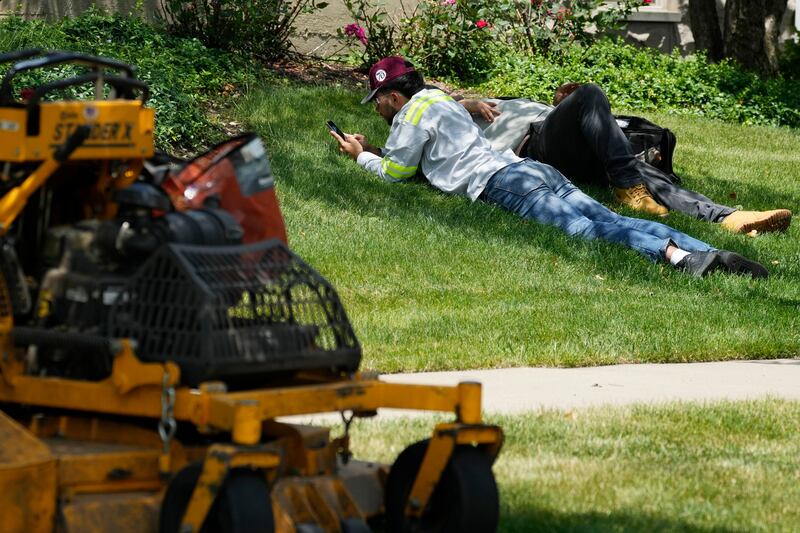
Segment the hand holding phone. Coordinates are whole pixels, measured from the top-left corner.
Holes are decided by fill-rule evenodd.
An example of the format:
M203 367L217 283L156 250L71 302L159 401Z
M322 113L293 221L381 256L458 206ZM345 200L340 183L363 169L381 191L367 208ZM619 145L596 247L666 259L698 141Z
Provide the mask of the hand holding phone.
M328 128L332 131L338 135L343 139L345 138L345 134L344 133L333 121L329 120L328 119L327 124Z
M358 134L352 135L347 135L332 121L328 120L326 123L330 131L332 136L338 136L339 151L344 153L356 160L360 153L364 151L364 146L362 145L366 142L366 138L362 135Z

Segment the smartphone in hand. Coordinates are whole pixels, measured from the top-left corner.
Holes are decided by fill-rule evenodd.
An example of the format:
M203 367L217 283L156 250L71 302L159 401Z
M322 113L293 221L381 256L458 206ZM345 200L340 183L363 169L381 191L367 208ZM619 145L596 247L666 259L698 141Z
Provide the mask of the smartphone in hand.
M328 119L327 124L328 128L344 139L345 135L343 131L332 121Z

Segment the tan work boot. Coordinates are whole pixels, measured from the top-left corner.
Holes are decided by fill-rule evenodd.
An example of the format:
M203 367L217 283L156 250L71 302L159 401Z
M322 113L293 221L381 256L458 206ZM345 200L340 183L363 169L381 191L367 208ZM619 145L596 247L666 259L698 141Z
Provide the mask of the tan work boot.
M764 232L783 231L787 229L791 221L792 215L791 211L784 209L778 209L767 211L735 211L722 220L721 225L731 231L737 233Z
M629 188L618 188L614 187L614 194L618 202L635 210L642 211L656 216L665 217L668 213L668 209L655 201L650 193L646 188L644 184L638 184Z

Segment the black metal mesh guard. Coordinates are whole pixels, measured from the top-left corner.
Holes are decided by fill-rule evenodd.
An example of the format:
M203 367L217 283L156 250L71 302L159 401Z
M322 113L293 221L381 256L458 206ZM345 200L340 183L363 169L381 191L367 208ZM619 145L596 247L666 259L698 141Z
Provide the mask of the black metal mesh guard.
M112 307L108 317L108 331L111 336L134 338L137 342L136 354L144 361L174 361L181 367L184 383L192 384L211 379L226 379L287 370L329 369L336 372L357 370L361 355L360 347L336 292L326 280L279 241L273 240L249 245L216 247L171 244L163 246L137 271Z

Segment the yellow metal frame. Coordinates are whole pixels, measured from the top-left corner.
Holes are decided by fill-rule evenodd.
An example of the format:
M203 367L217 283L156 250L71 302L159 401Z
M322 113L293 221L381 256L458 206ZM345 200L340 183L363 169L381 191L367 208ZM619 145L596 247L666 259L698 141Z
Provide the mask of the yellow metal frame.
M203 473L185 515L185 524L195 526L202 523L213 501L214 493L208 487L219 486L230 468L245 465L270 472L281 464L281 455L273 449L259 447L263 432L276 417L350 411L357 413L374 412L379 408L390 408L453 412L457 421L436 426L417 478L412 488L406 512L410 517L421 515L456 445L478 445L493 461L503 443L502 429L481 424L481 384L468 381L454 386L414 385L384 382L370 375L358 374L353 377L325 383L230 393L212 384L194 389L183 387L176 389L174 412L176 420L190 422L205 432L230 432L232 445L212 445L205 456ZM136 358L129 342L120 340L110 378L96 382L22 375L20 362L14 357L0 361L0 401L102 414L122 415L157 419L161 416L163 376L168 376L167 383L173 385L179 382L179 368L172 363L143 363ZM301 449L295 454L308 455L308 450Z
M177 389L174 413L176 420L191 422L199 428L232 432L235 443L252 444L259 441L260 423L278 417L344 411L369 412L384 408L453 412L461 423L471 425L480 424L481 387L479 383L461 383L455 386L416 385L384 382L372 377L357 374L351 379L311 385L233 392L203 387L192 389L185 387ZM168 373L170 385L179 380L179 368L173 363L142 363L136 358L128 342L120 341L120 353L115 358L111 376L105 380L94 382L48 377L38 377L22 374L19 358L11 357L0 363L3 378L0 382L0 401L96 413L155 418L161 415L161 394L163 374Z

